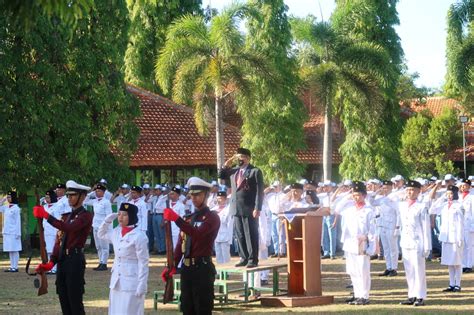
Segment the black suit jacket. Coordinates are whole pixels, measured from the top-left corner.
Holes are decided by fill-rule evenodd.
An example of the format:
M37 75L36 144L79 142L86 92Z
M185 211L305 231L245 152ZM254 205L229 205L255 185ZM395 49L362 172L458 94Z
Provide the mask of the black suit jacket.
M263 175L260 169L250 164L249 164L244 172L244 177L241 184L237 188L236 177L237 172L241 169L239 167L229 168L222 168L219 173L219 178L230 181L232 191L230 207L230 211L231 215L250 216L255 208L256 209L261 212L264 195Z

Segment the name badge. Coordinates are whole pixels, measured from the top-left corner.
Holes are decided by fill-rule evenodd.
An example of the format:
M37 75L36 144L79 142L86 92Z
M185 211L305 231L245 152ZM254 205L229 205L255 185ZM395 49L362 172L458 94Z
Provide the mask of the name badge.
M203 222L195 222L194 226L196 227L200 227L201 226Z

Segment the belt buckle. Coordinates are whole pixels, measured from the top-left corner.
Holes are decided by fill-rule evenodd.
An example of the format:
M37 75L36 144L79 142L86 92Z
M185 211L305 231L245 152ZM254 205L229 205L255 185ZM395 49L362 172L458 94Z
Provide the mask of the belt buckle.
M191 259L189 258L185 258L184 261L184 265L187 267L189 267L191 263Z
M68 257L69 254L69 249L66 248L65 252Z

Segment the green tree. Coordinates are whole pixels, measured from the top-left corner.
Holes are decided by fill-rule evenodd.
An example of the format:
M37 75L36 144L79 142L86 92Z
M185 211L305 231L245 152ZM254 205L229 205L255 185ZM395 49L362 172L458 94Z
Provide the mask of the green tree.
M463 104L464 108L472 114L474 111L474 20L474 0L461 0L451 6L448 12L448 32L446 49L447 65L446 82L444 88L446 95L457 99Z
M287 15L287 7L282 0L249 0L248 5L252 7L256 15L247 17L247 48L255 51L266 59L272 72L272 76L266 76L255 72L252 77L254 94L251 99L252 104L244 107L240 112L243 118L243 145L251 149L253 153L255 163L261 167L267 181L278 179L286 181L300 179L305 167L298 161L297 152L305 147L304 139L303 122L305 118L303 107L297 95L298 78L297 73L297 62L288 55L292 42L292 38Z
M403 51L394 26L399 24L396 6L398 0L381 1L373 0L339 0L331 19L336 30L355 41L364 41L376 45L385 51L389 57L384 64L379 65L386 71L385 85L378 85L383 97L383 106L377 110L372 110L369 105L367 111L357 111L347 110L343 112L341 118L348 136L340 149L343 161L340 167L340 172L350 178L355 177L359 178L380 177L385 178L396 173L403 172L398 150L402 125L397 87L400 81L403 68ZM353 108L354 104L348 98L344 100L344 107Z
M308 17L304 19L295 19L292 23L292 29L297 45L297 54L301 68L301 76L307 90L309 90L315 100L322 105L325 117L323 156L323 167L324 179L331 179L332 157L332 120L337 113L343 118L346 130L353 130L355 125L371 127L372 123L369 116L365 121L361 121L359 117L364 117L363 113L370 111L375 115L382 110L384 105L381 87L387 86L390 70L385 67L389 62L389 56L385 50L378 45L362 40L354 40L338 33L329 22L316 22L315 17ZM355 141L364 143L367 130L362 129L362 131L347 133L346 142ZM346 176L356 179L364 176L367 169L373 164L363 164L364 168L345 172ZM342 162L341 169L347 169ZM350 152L343 152L343 154L350 154Z
M440 116L433 118L430 113L419 113L407 120L401 139L402 144L400 151L402 160L411 176L430 176L436 174L442 175L456 172L453 162L449 160L448 153L458 147L461 142L461 133L456 110L445 107Z
M72 40L69 26L62 23L59 19L45 15L39 15L29 30L17 27L10 15L2 16L0 20L0 68L0 148L2 152L0 159L0 189L5 190L13 187L24 192L34 187L46 189L60 180L64 181L71 178L90 184L104 176L113 184L131 178L126 162L134 147L138 131L133 121L139 112L138 103L126 92L122 72L123 60L127 39L127 13L125 5L111 0L98 3L91 14L79 21Z
M264 71L264 60L244 47L244 37L239 31L237 22L247 9L245 6L236 5L226 9L220 14L212 17L210 23L206 23L205 18L201 16L186 15L176 20L169 28L165 45L158 58L156 65L156 72L157 80L165 94L172 91L172 97L174 101L194 106L197 129L202 133L208 133L208 117L215 116L215 124L217 165L219 169L224 164L223 102L230 97L236 99L240 96L244 98L251 94L252 83L248 75L259 69Z
M129 41L125 56L125 80L129 83L157 93L161 92L155 82L154 64L161 48L163 47L166 37L167 28L174 19L188 13L193 14L201 14L201 0L139 0L128 0L127 4L131 21L129 33Z

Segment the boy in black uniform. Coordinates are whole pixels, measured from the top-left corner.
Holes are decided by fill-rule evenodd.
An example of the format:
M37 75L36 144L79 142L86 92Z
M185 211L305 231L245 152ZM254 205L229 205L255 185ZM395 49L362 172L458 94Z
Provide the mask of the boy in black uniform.
M184 314L197 314L201 315L208 314L212 314L214 295L214 283L216 271L212 259L212 250L220 225L220 220L218 214L207 207L207 200L211 184L197 177L191 177L187 184L191 195L191 199L195 207L195 213L190 216L190 222L186 221L170 208L164 209L164 219L168 221L174 221L181 230L181 232L174 252L175 264L177 267L182 262L181 279L181 309ZM162 276L166 278L166 275L175 273L176 269L170 270L166 267L163 271Z
M71 180L66 183L68 201L72 211L65 221L59 220L50 215L42 206L34 206L33 213L36 218L47 219L48 223L60 230L49 262L40 264L36 269L37 272L42 271L46 272L51 270L56 263L57 265L57 270L56 289L60 302L63 314L85 314L83 302L84 286L85 259L83 251L84 245L91 230L92 225L93 213L87 212L83 206L83 202L90 187L78 184Z

